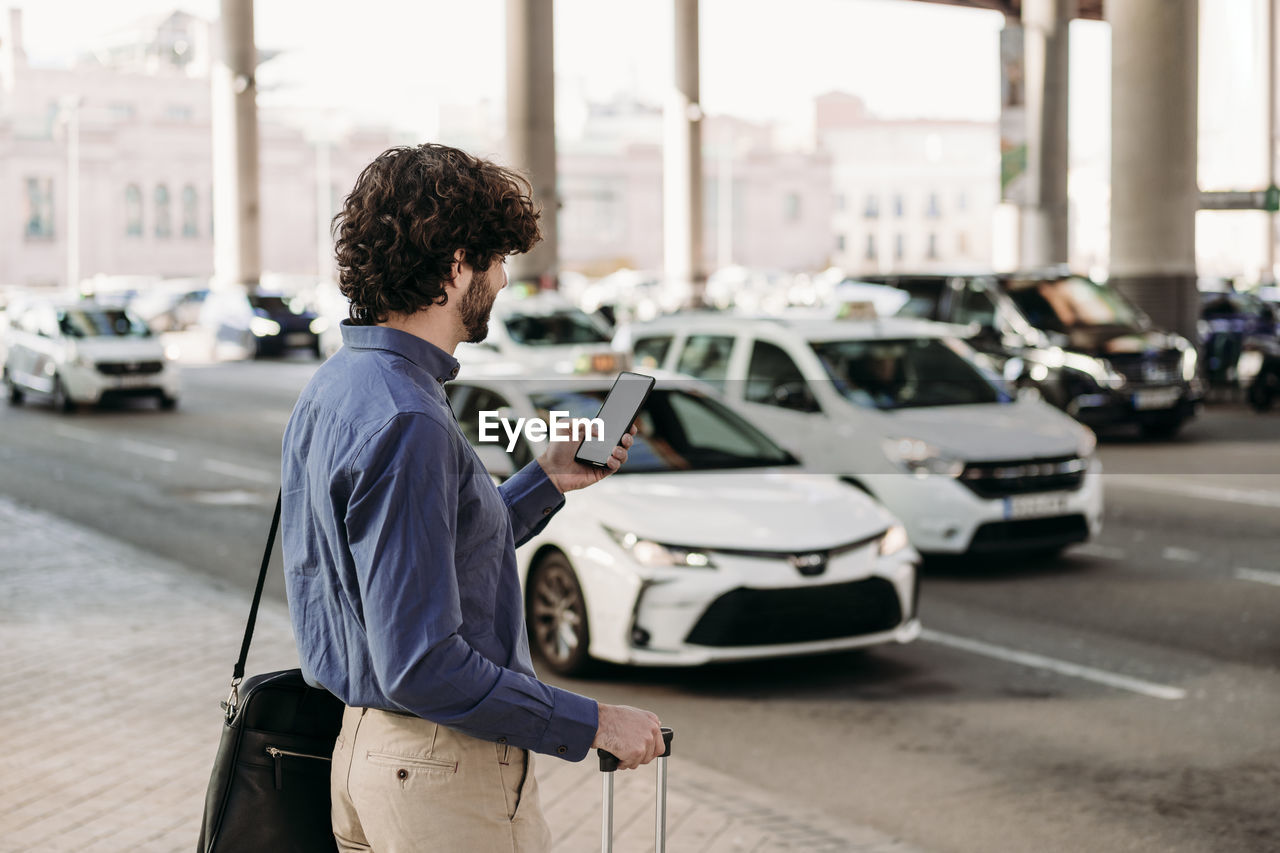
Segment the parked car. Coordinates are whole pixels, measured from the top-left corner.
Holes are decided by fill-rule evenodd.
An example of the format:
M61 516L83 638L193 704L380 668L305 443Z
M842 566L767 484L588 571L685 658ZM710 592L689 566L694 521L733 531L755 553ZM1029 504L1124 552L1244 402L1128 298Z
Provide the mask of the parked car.
M903 288L910 298L899 314L971 326L970 344L993 359L1020 384L1037 388L1047 400L1093 428L1135 423L1147 437L1173 437L1198 411L1204 396L1195 345L1179 335L1153 328L1148 317L1113 286L1059 270L997 275L909 275L869 276L868 280Z
M5 332L3 379L10 404L21 404L33 393L51 400L57 410L73 413L80 404L95 405L111 399L142 396L156 399L161 408L172 409L177 406L180 388L178 367L166 356L164 345L141 320L124 309L87 301L36 301L9 313L9 327Z
M1205 374L1212 385L1246 385L1257 373L1264 355L1277 349L1279 325L1275 308L1255 295L1237 292L1227 287L1201 291L1200 340Z
M145 321L154 332L160 333L185 330L197 324L205 301L211 291L207 282L192 279L167 281L141 292L130 300L128 307L131 312Z
M699 378L722 392L724 398L815 470L836 474L877 498L904 523L917 550L934 553L1054 551L1086 540L1101 530L1102 490L1093 432L1032 394L1015 394L977 361L977 354L947 326L913 319L831 320L800 318L745 318L685 314L621 330L616 344L632 350L637 364L655 362L662 368Z
M835 477L805 473L794 457L721 402L702 384L662 375L638 419L639 431L622 471L593 486L590 500L569 501L547 527L516 552L526 593L530 645L555 672L578 674L595 658L623 664L676 665L817 653L915 639L921 630L917 615L917 557L900 525L883 507ZM546 445L522 439L509 455L502 444L479 442L481 412L547 419L551 410L574 417L594 418L613 381L613 376L556 377L497 374L481 366L468 366L446 388L461 427L492 474L500 480L537 456Z
M291 350L305 349L317 357L321 355L319 334L323 326L313 311L308 308L302 298L267 292L248 293L238 288L211 291L201 308L199 325L213 333L216 349L229 348L253 358L280 356Z
M494 304L486 339L479 344L462 343L454 353L460 363L505 363L517 368L535 368L566 374L588 370L607 373L625 368L624 359L611 348L612 330L597 318L587 314L555 292L542 292L509 287L500 292Z

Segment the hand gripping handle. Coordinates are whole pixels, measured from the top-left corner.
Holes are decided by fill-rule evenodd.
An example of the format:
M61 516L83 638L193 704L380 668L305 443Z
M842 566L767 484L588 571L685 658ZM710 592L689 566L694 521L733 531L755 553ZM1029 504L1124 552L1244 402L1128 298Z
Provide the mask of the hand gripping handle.
M605 750L597 749L601 772L611 773L617 770L620 762L617 757ZM657 757L664 758L671 755L673 731L670 727L661 727L664 744L664 752Z

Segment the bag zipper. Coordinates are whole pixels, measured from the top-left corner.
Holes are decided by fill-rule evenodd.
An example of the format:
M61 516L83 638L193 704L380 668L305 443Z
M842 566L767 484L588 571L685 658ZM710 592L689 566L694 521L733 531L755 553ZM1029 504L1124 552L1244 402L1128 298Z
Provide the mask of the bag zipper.
M331 757L327 756L281 749L276 747L268 746L264 751L273 758L275 775L275 789L281 790L283 786L283 779L282 760L286 757L311 759L316 760L331 761Z

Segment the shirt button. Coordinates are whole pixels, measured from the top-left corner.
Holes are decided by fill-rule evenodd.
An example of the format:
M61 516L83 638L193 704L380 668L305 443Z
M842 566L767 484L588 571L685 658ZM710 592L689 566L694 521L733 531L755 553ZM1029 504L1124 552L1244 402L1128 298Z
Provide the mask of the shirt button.
M449 376L451 379L456 377L459 371L459 367L455 366L450 370Z
M566 754L568 750L567 746L562 745L557 748L557 754Z
M547 516L551 515L552 509L548 507L549 508L544 508L542 515Z
M503 737L501 737L497 739L497 743L502 744L506 744L507 742L507 738Z

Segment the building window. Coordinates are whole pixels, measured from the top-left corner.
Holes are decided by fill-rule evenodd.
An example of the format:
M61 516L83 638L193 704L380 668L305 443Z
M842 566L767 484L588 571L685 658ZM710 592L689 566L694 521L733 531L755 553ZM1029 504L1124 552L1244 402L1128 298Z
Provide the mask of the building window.
M878 196L874 195L868 195L866 201L864 212L864 218L871 219L877 219L879 216L879 211Z
M864 260L874 262L877 258L877 248L875 234L868 234L866 240L864 254Z
M169 238L172 232L169 190L165 184L160 184L156 186L154 198L155 212L155 237L160 238Z
M143 233L143 225L142 194L140 188L135 184L130 184L125 189L125 235L131 237L141 237Z
M846 206L846 200L845 195L841 193L836 193L833 200L834 208L837 211L843 211Z
M171 104L165 108L164 115L167 120L182 123L187 123L192 120L193 114L191 107L184 105L177 105Z
M905 256L905 235L900 233L895 236L894 256L895 260L902 260Z
M934 233L930 233L927 240L926 257L931 260L935 260L938 258L937 245L937 235Z
M967 209L967 194L962 191L957 195L957 210L964 211Z
M894 217L901 218L905 215L905 206L903 194L895 194L893 198Z
M26 238L32 240L54 238L53 201L53 178L29 177L26 180L26 205L24 233Z
M838 234L836 237L836 249L840 252L844 252L846 247L846 238L844 234Z
M190 185L183 187L182 196L182 215L183 219L182 236L188 238L198 238L198 197L195 188Z
M931 218L939 218L941 214L939 202L939 198L937 193L930 193L928 197L927 216Z
M956 242L957 248L957 253L961 256L967 256L969 252L969 241L967 231L958 233Z
M799 193L791 192L785 195L784 200L784 213L785 221L791 223L798 222L801 217L801 199Z
M108 105L108 111L111 118L116 121L126 122L134 120L136 116L136 108L132 103L126 102L113 102Z

